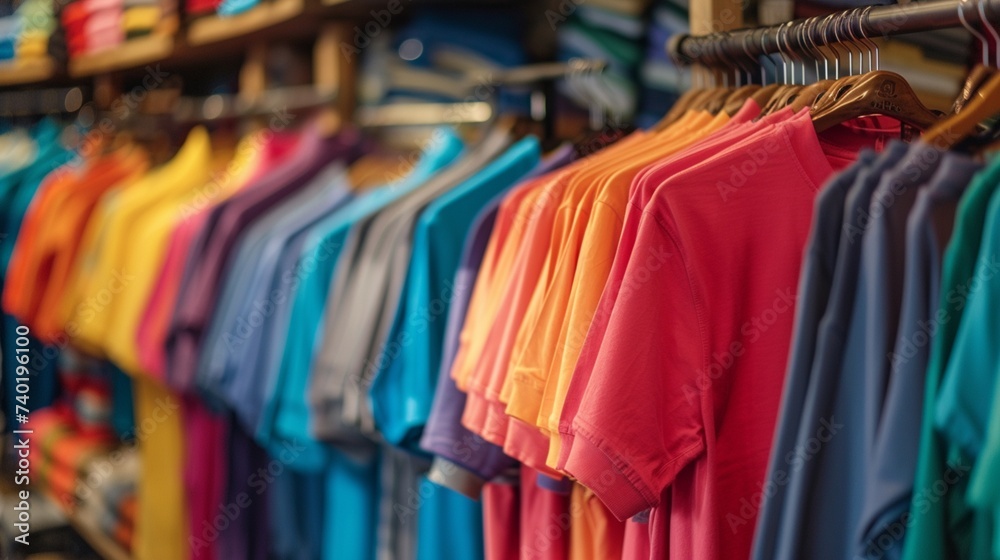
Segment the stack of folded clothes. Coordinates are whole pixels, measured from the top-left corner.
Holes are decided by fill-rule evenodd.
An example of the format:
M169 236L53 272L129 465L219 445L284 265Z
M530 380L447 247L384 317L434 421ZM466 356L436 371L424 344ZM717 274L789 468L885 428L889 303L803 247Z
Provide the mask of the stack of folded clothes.
M94 480L83 479L78 481L77 488L78 503L77 510L80 515L94 522L102 532L110 536L125 549L130 549L135 525L137 499L136 486L139 474L139 458L137 450L133 447L125 447L101 458L101 469L95 468L93 472L101 472L102 476L90 476Z
M88 429L80 425L71 409L60 404L33 412L28 425L35 437L33 464L39 474L35 480L39 486L69 511L75 511L77 503L76 497L77 483L87 477L93 462L108 454L118 442L111 431Z
M32 462L37 474L33 482L67 511L90 521L125 548L130 548L134 526L136 506L136 486L139 471L138 456L134 446L121 444L121 429L115 419L115 402L119 401L115 373L103 362L87 358L67 351L60 356L59 372L62 394L53 406L33 411L25 428L33 430Z
M98 52L118 46L124 41L123 12L123 0L76 0L65 7L61 13L62 24L65 30L67 49L71 57Z
M352 45L347 45L344 51L349 57L364 57L359 89L360 101L362 105L382 105L411 102L434 102L483 101L496 93L502 111L529 112L528 95L508 88L498 89L488 82L492 72L527 64L527 57L523 44L523 29L518 20L509 10L492 10L486 6L473 9L451 8L447 10L429 7L418 12L389 37L387 32L370 33L370 26L356 26ZM481 73L484 77L482 87L469 89L467 75Z
M28 60L40 58L46 55L49 38L56 27L56 21L53 14L53 0L25 0L16 8L15 15L20 18L21 23L16 45L16 57L20 60Z
M12 4L6 2L0 12L0 61L11 61L15 59L22 62L29 63L47 55L49 38L57 27L53 11L53 0L22 0L14 10Z
M60 17L65 37L66 49L70 57L98 52L122 45L125 41L154 34L161 35L172 35L176 33L178 25L175 0L74 0L62 9Z

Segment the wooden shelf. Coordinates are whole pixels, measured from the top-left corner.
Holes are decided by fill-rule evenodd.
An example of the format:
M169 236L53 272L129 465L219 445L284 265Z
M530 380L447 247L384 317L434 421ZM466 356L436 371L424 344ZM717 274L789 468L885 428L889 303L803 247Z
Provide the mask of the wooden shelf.
M271 2L263 3L243 13L231 16L213 15L196 20L191 23L186 34L187 43L193 46L198 46L232 39L262 30L290 20L303 13L305 5L303 0L275 0Z
M0 64L0 86L7 86L29 84L50 80L55 74L55 61L48 56L26 61L17 59Z
M120 46L104 51L72 58L69 63L68 71L71 77L84 77L138 67L164 60L172 54L174 43L172 37L152 35L147 37L129 40Z

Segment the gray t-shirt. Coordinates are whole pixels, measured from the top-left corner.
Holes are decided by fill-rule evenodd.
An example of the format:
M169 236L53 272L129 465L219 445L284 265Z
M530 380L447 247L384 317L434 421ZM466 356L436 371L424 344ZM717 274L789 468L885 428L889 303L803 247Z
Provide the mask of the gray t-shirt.
M864 495L865 499L857 535L861 548L866 557L892 559L901 558L906 526L901 516L909 510L919 449L920 418L923 414L923 393L932 337L938 330L942 318L938 313L942 254L952 234L958 201L972 177L983 166L967 157L947 152L930 182L920 190L906 226L906 258L901 312L896 340L890 357L891 369L874 447L870 456Z
M353 229L338 263L326 309L324 335L313 364L309 394L314 413L313 432L320 438L344 445L356 444L365 438L376 438L374 422L367 400L367 391L376 370L374 361L391 324L409 261L410 239L414 222L423 208L433 200L470 177L501 153L512 142L509 134L497 131L486 137L471 153L420 188Z

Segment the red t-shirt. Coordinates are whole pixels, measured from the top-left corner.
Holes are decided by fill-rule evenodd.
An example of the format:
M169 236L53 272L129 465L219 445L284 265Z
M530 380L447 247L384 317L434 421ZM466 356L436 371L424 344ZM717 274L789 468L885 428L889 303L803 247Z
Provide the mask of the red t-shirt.
M601 347L582 353L578 368L593 367L582 395L570 393L568 399L577 398L565 466L569 473L594 491L621 520L657 505L669 487L671 502L669 546L671 557L728 560L749 557L756 511L742 505L757 499L766 468L780 396L791 333L801 257L810 226L813 198L831 172L848 164L862 145L876 143L873 137L838 132L837 145L821 144L806 112L773 127L773 133L755 136L669 178L656 192L642 214L631 258L616 258L612 275L624 279L609 316ZM667 257L649 262L651 251Z

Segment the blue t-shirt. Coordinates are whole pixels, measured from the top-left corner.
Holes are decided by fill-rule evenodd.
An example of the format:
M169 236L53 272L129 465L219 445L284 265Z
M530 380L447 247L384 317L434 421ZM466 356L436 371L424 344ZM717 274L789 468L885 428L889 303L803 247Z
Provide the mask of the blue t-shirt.
M937 333L943 316L937 315L941 256L951 235L958 201L968 183L981 166L967 157L948 153L944 158L933 178L919 193L906 227L906 257L902 304L897 337L890 360L891 371L879 428L867 471L863 510L858 533L861 552L870 558L896 559L902 555L906 524L902 517L909 509L919 445L919 425L915 420L922 417L924 377L929 355L931 337Z
M884 379L889 345L898 321L898 301L894 305L885 294L887 287L901 283L902 250L888 249L900 246L894 241L905 234L905 222L919 186L929 179L940 158L940 153L915 144L898 163L891 153L883 155L870 171L858 175L862 191L870 194L870 201L860 204L861 211L848 215L854 225L844 230L848 235L840 245L860 253L849 264L860 263L853 278L835 278L834 287L843 287L836 303L832 294L820 326L818 344L793 454L785 457L789 475L787 495L775 558L846 558L856 550L854 532L860 514L865 466L877 422L869 405L874 396L870 381L878 376Z

